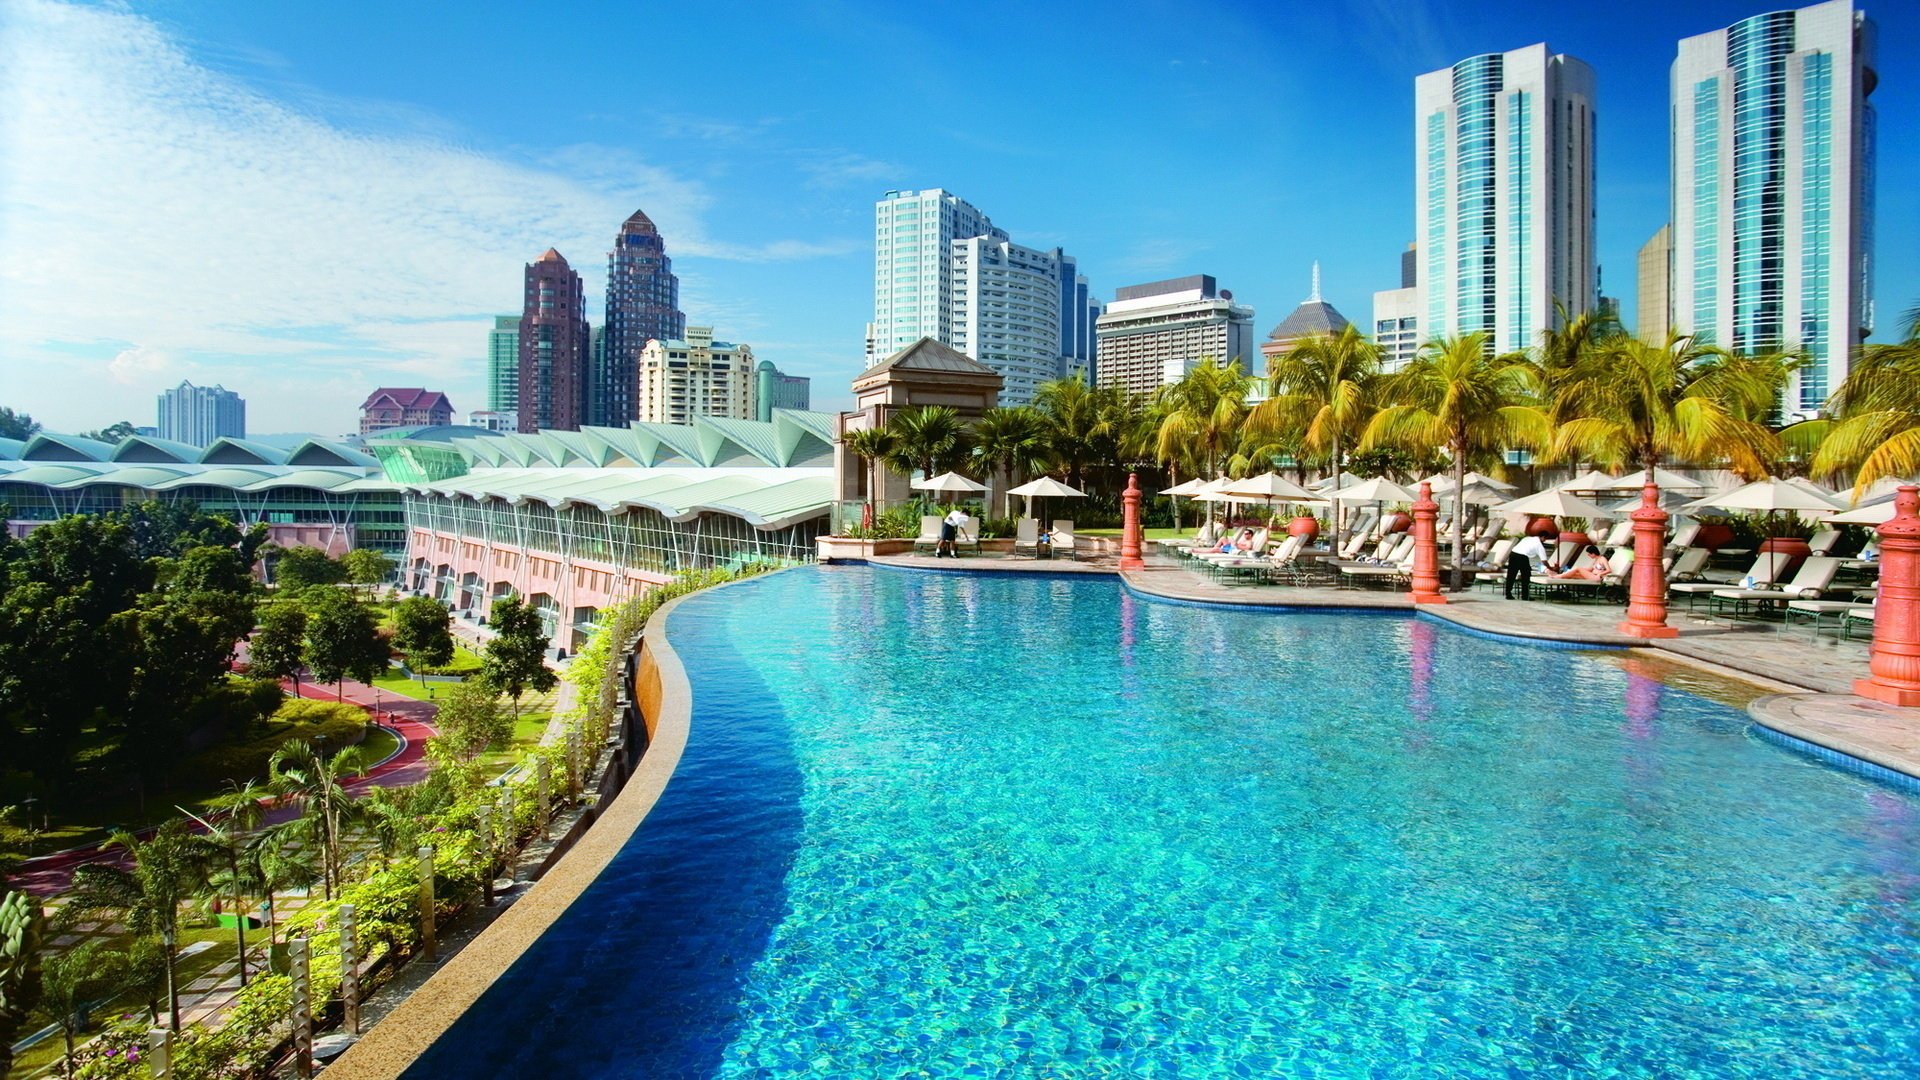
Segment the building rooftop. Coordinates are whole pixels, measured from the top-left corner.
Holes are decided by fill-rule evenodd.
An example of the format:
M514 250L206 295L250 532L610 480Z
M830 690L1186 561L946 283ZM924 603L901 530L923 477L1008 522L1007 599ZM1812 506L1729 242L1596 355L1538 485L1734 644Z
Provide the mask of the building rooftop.
M960 352L929 337L924 338L882 360L858 375L854 381L856 385L888 371L912 371L989 376L997 380L1002 378L997 372Z
M1310 296L1293 310L1268 336L1269 341L1291 342L1315 334L1336 334L1350 325L1350 321L1322 298L1320 288L1320 269L1317 261L1313 264Z
M1198 290L1204 298L1214 298L1218 293L1216 279L1210 275L1197 274L1150 283L1121 287L1116 291L1115 300L1122 301L1189 292Z
M444 393L417 388L380 387L373 391L361 406L362 411L380 405L382 398L388 399L392 407L407 409L428 409L443 408L451 410L452 406Z

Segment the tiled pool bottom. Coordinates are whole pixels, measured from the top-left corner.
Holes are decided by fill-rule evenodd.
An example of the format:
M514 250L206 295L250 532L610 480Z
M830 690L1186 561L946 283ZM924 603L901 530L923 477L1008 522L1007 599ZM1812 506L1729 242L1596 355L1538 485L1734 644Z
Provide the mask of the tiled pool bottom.
M695 690L694 732L679 771L653 815L608 872L415 1068L411 1075L689 1076L1893 1076L1920 1060L1919 803L1747 737L1744 714L1600 657L1499 645L1410 618L1232 612L1156 605L1122 595L1112 581L1008 580L841 569L798 570L685 601L669 627Z

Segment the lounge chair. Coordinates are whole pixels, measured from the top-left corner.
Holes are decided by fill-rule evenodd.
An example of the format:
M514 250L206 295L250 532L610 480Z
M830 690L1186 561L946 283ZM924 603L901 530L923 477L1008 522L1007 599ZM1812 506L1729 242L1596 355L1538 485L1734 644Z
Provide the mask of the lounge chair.
M1830 557L1814 556L1806 559L1792 580L1782 585L1766 588L1721 588L1714 591L1710 597L1716 611L1722 603L1731 601L1734 605L1736 614L1744 613L1750 604L1774 604L1786 600L1819 600L1831 588L1833 580L1839 569L1840 560Z
M1790 625L1797 617L1809 619L1813 638L1818 639L1822 622L1829 616L1835 617L1836 625L1844 623L1848 612L1864 609L1871 613L1872 604L1853 601L1824 600L1789 600L1784 606L1784 625Z
M1709 549L1698 547L1690 547L1681 551L1667 568L1666 575L1669 582L1688 582L1697 580L1703 572L1712 553Z
M920 535L914 540L914 548L917 553L923 546L936 549L940 541L941 528L943 517L936 515L922 515L920 519Z
M1262 576L1290 566L1305 544L1305 537L1287 536L1267 554L1247 556L1221 556L1209 560L1210 564L1217 572L1227 575L1240 576L1250 572Z
M1074 534L1074 521L1057 519L1052 522L1053 540L1051 544L1054 558L1075 559L1076 544Z
M1038 521L1030 518L1020 518L1016 524L1016 535L1012 552L1016 555L1025 553L1037 557L1039 552Z
M980 519L969 514L957 531L955 543L955 553L964 548L971 548L976 554L980 552Z
M1511 538L1504 538L1495 542L1478 564L1479 569L1474 573L1474 584L1479 585L1483 584L1494 587L1502 586L1504 582L1505 565L1512 547L1517 541Z
M1695 597L1703 595L1711 596L1715 592L1736 584L1743 579L1724 580L1722 575L1714 575L1720 580L1709 580L1673 583L1668 586L1669 597L1680 595L1687 597L1689 611L1693 608ZM1785 553L1774 552L1759 555L1744 577L1751 577L1755 586L1771 584L1791 557Z
M1809 540L1808 545L1811 553L1816 556L1827 556L1832 554L1842 536L1841 532L1836 529L1825 529L1817 531Z
M1397 562L1389 564L1347 564L1339 566L1343 587L1356 588L1362 585L1391 585L1410 578L1414 561L1413 547L1408 544L1405 556Z
M1633 527L1633 522L1629 519L1616 522L1607 535L1602 547L1614 547L1627 546L1632 543Z
M1556 591L1569 596L1604 596L1621 589L1631 571L1634 555L1630 548L1616 547L1608 559L1608 572L1600 579L1577 577L1553 577L1537 578L1532 582L1535 587L1543 587L1550 592Z
M1875 611L1874 605L1857 605L1841 614L1842 639L1851 640L1855 628L1864 624L1870 637L1874 623Z
M1680 552L1692 547L1701 529L1701 524L1694 522L1679 528L1668 542L1667 547L1670 552Z

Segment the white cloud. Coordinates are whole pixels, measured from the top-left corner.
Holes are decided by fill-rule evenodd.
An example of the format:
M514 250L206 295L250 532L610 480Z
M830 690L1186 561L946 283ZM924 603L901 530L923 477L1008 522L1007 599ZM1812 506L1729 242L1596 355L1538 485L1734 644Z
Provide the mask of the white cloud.
M347 430L366 388L397 378L467 385L476 408L489 314L518 308L521 265L552 245L564 252L597 292L611 235L636 206L658 221L674 255L750 260L803 259L842 251L837 245L778 240L749 247L708 238L701 220L712 200L699 185L616 149L580 145L522 155L484 152L412 124L396 135L340 123L341 114L366 122L378 109L357 111L308 94L292 105L200 64L158 24L123 10L15 0L0 10L0 371L5 397L60 426L97 426L105 415L145 417L164 372L217 376L247 397L254 427Z

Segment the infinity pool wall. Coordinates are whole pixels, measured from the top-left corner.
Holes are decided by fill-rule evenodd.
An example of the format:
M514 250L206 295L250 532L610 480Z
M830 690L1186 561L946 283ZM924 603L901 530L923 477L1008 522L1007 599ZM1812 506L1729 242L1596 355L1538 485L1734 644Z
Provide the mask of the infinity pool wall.
M640 831L598 881L415 1066L410 1075L703 1076L1216 1075L1892 1075L1920 1055L1911 1020L1920 1008L1912 906L1920 841L1913 800L1751 740L1741 712L1639 674L1633 660L1512 647L1407 618L1208 611L1140 602L1107 581L1026 581L818 567L684 600L668 625L694 694L693 729L678 772Z

